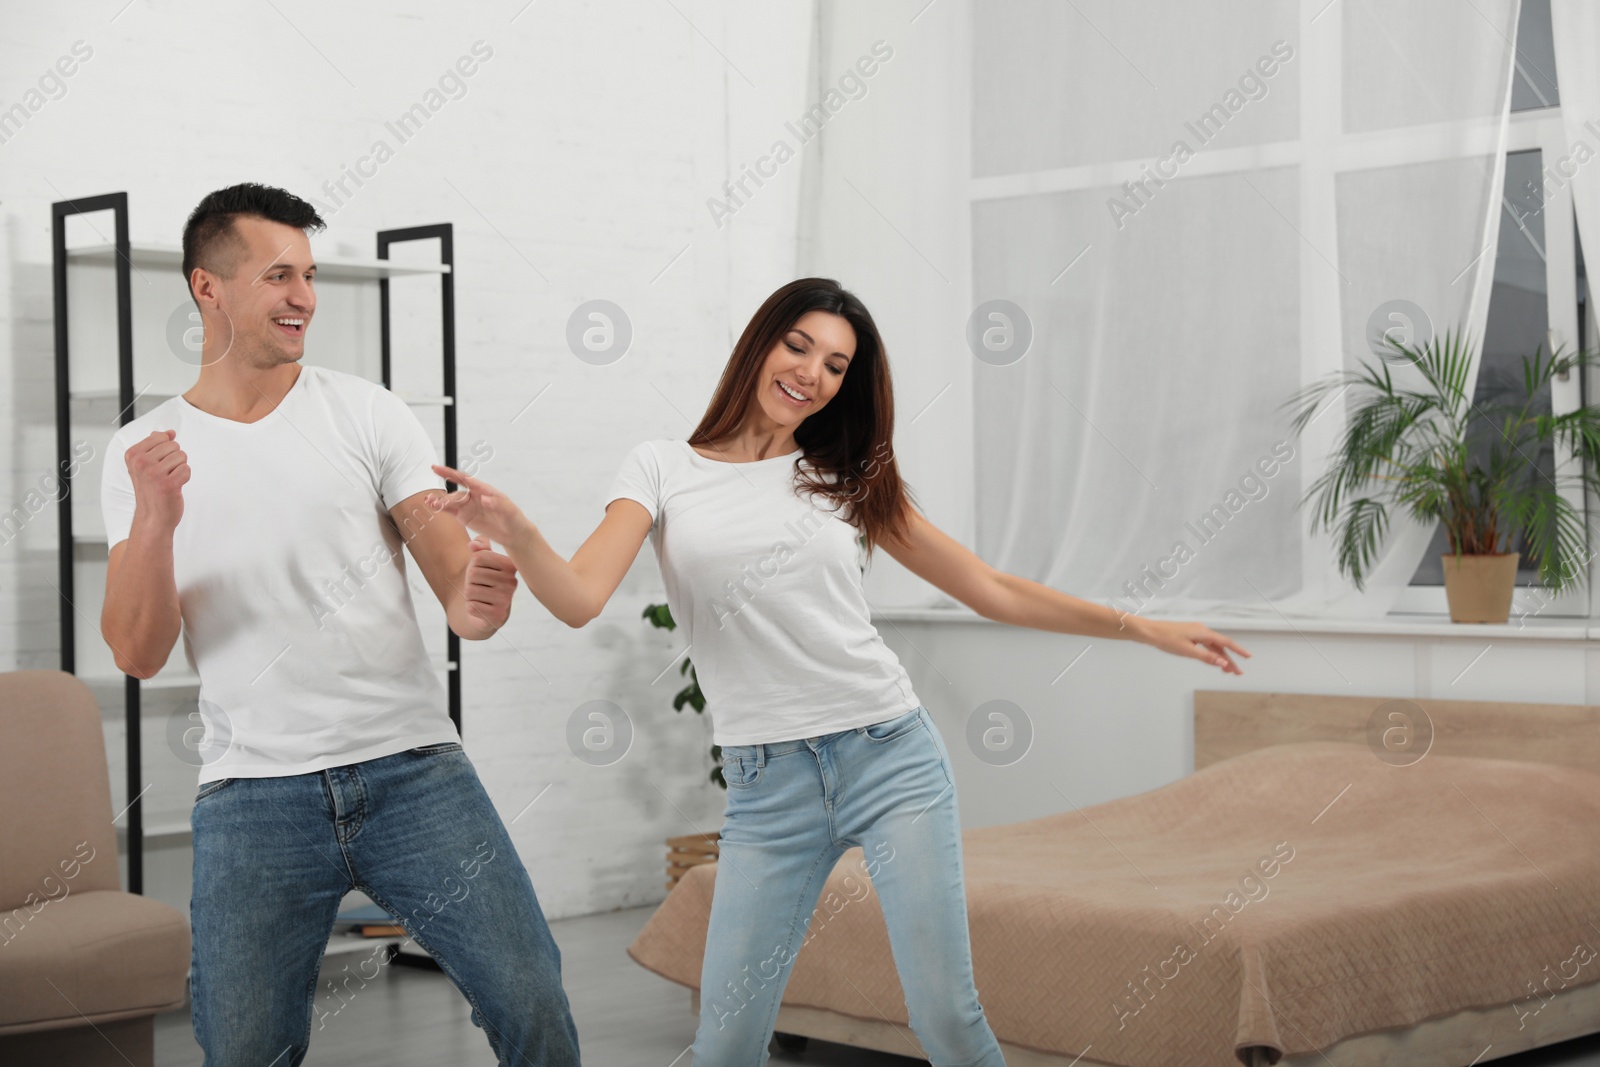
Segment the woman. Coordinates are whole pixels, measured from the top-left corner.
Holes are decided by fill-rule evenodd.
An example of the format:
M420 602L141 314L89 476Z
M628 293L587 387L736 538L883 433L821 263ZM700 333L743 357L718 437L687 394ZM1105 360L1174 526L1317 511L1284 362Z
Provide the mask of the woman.
M955 792L944 744L898 661L874 630L862 591L858 536L870 554L879 545L907 568L989 619L1047 630L1137 641L1242 674L1227 652L1246 651L1203 625L1131 617L994 569L929 523L913 505L891 452L893 405L889 368L877 327L861 302L830 279L807 278L783 286L763 304L740 337L704 417L688 441L651 441L632 449L608 494L604 520L568 562L502 492L453 468L433 468L465 489L432 502L505 547L531 591L558 618L577 628L597 616L650 534L675 620L685 629L721 750L728 797L701 983L701 1015L694 1047L696 1067L744 1067L765 1062L781 995L824 881L846 848L862 846L882 907L913 1030L934 1065L1003 1065L973 984Z

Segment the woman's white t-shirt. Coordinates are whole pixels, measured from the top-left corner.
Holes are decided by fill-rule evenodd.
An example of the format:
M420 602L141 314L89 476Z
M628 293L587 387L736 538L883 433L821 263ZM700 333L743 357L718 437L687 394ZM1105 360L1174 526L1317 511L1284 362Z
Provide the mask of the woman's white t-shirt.
M604 502L628 498L644 506L652 518L651 537L674 620L684 632L719 746L758 744L812 737L884 721L920 706L905 670L872 625L862 586L860 533L827 498L794 490L795 470L803 451L741 464L704 458L685 441L659 440L640 443L625 459Z
M186 659L199 676L199 713L204 726L199 783L230 777L286 776L369 760L419 746L460 740L446 709L447 696L428 658L411 601L403 546L387 508L444 482L429 469L435 454L425 431L403 400L366 378L305 365L274 411L250 424L211 415L176 396L119 429L110 441L102 477L102 504L109 547L128 538L136 501L123 453L155 430L173 430L192 471L183 493L184 511L173 538L173 560Z

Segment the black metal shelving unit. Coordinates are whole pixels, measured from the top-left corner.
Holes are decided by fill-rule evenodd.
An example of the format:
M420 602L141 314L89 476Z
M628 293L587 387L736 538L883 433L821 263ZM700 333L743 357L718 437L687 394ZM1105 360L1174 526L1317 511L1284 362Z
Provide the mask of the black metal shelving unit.
M63 486L58 503L58 538L61 669L77 675L75 544L73 502L71 353L69 327L67 222L73 216L108 211L114 212L114 237L110 249L115 272L119 427L135 419L132 275L135 256L143 251L130 242L128 193L118 192L52 204L52 256L56 397L56 436L58 467ZM452 223L380 231L377 236L378 260L388 260L391 245L417 240L438 239L441 253L442 327L442 397L444 464L456 464L455 355ZM128 808L126 840L129 892L142 893L144 889L144 839L141 734L141 682L124 674L123 683ZM381 377L383 386L392 389L390 277L382 272L374 274L379 285ZM446 669L449 716L461 731L460 639L447 627Z
M131 276L131 244L129 236L127 192L120 192L52 204L52 262L58 471L64 485L58 503L58 538L61 670L76 674L76 594L71 451L71 405L68 314L68 260L66 233L68 217L108 210L113 211L120 425L130 420L134 402ZM124 705L127 728L126 761L128 796L134 798L128 809L128 867L130 892L143 893L143 831L139 781L142 758L140 740L140 684L136 678L124 676Z
M443 432L443 466L455 468L457 461L457 418L454 398L456 394L455 371L455 337L453 227L450 222L378 232L377 237L377 257L387 261L391 245L422 240L439 240L440 262L450 269L441 274L441 320L443 363L442 389L447 401L442 407L444 427ZM388 277L379 278L381 380L385 388L392 388L390 291ZM461 727L460 637L447 628L447 660L456 666L446 673L450 716L459 734ZM447 491L454 491L455 483L446 481Z

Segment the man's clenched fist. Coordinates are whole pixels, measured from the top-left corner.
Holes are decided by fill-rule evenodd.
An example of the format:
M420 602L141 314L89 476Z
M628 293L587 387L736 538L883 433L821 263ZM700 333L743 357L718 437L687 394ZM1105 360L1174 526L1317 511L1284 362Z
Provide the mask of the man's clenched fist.
M496 630L505 624L509 614L513 595L517 586L517 575L514 564L509 557L493 551L489 537L480 535L470 542L471 556L465 573L467 612L474 620L488 624Z
M182 486L189 480L191 471L185 454L176 443L174 430L155 431L126 450L125 460L135 491L135 516L154 523L162 530L176 529L183 512Z

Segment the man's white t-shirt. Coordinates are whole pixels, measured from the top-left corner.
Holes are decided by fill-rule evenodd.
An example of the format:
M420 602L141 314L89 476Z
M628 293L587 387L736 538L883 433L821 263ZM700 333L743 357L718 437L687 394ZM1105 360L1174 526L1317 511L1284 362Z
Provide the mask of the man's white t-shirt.
M115 432L106 457L101 492L108 547L129 537L136 500L123 453L155 430L174 430L191 469L172 549L185 655L200 679L199 710L205 730L199 783L230 777L286 776L369 760L419 746L460 740L420 634L406 578L405 549L386 509L417 493L443 487L426 432L404 402L379 385L353 375L302 365L294 384L271 414L248 424L204 412L176 396Z
M920 706L905 670L874 628L862 589L860 534L825 497L795 491L795 467L803 452L736 464L702 457L685 441L658 440L641 443L625 458L604 503L625 497L644 505L652 519L651 536L673 617L684 633L719 745L759 744L812 737L884 721Z

